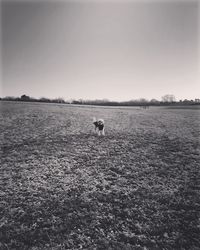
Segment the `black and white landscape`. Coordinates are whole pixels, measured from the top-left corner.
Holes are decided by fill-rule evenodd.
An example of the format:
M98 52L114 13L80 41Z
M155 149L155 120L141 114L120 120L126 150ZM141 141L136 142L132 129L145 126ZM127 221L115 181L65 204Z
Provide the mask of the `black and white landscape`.
M139 1L129 0L68 0L64 1L42 0L1 0L0 70L1 74L0 99L0 250L45 250L80 249L145 250L200 249L200 152L199 45L199 1L179 0L143 0ZM99 136L94 131L93 116L105 121L105 136Z

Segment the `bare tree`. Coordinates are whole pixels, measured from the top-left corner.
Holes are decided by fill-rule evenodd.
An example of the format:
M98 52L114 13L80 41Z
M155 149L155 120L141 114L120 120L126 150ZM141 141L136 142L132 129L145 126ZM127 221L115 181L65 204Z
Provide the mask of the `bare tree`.
M152 104L158 104L160 102L156 99L151 99L150 102Z
M170 94L165 94L167 95L162 96L162 101L165 102L172 103L170 102L175 102L176 101L175 96Z

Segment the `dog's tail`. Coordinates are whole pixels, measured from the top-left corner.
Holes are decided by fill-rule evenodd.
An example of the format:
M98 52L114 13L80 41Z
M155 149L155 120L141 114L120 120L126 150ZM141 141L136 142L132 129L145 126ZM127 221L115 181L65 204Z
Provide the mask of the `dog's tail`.
M96 117L93 117L93 123L97 121Z

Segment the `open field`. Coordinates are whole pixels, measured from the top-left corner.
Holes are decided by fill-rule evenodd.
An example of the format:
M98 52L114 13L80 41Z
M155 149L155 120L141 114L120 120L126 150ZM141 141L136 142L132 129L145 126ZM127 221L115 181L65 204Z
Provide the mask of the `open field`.
M145 110L137 108L80 107L63 105L26 103L0 102L0 143L1 148L0 187L0 249L29 249L33 250L62 249L112 249L116 250L127 249L200 249L200 149L199 145L200 137L200 109L171 109L155 107ZM106 137L98 137L93 133L92 116L101 117L106 121Z

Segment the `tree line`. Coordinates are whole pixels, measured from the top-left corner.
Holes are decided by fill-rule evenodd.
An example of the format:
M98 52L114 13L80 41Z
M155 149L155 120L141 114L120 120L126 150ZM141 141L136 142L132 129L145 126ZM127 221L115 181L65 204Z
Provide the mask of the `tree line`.
M176 99L174 95L170 95L168 94L161 97L161 101L154 99L148 100L144 98L137 99L126 101L111 101L107 99L98 99L92 100L76 99L68 101L67 101L62 98L56 98L52 99L43 97L37 99L24 94L20 97L15 97L9 96L1 98L0 99L0 100L5 101L15 101L34 102L55 103L66 104L89 105L110 106L151 106L172 105L193 105L200 104L200 99L189 100L187 99L176 101Z

